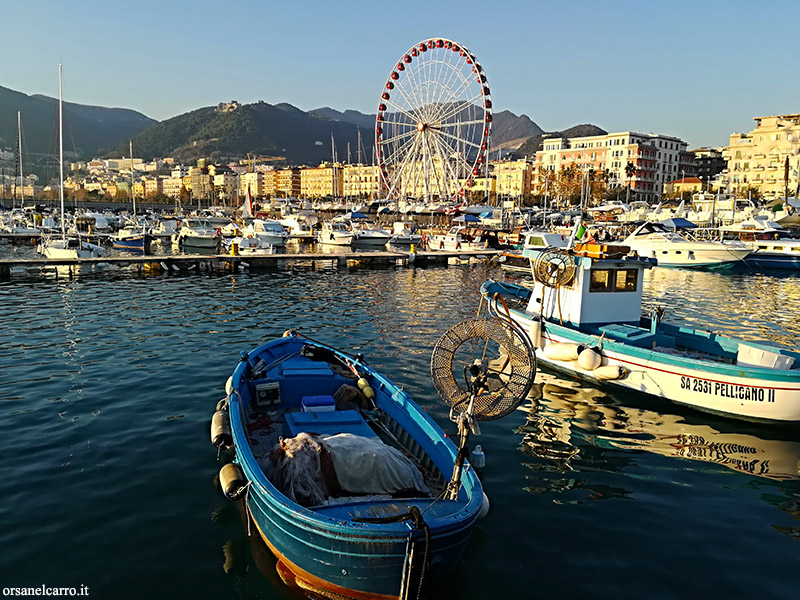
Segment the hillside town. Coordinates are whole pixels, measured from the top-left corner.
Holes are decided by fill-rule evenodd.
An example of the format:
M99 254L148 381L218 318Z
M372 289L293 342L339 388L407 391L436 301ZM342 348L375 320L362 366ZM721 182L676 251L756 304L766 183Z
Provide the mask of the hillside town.
M750 132L732 134L727 147L688 149L686 142L670 135L624 131L585 137L545 137L535 156L489 160L483 173L462 181L464 200L496 202L496 198L513 198L530 205L545 197L567 205L576 203L584 194L592 205L611 199L654 203L688 193L720 191L754 199L781 199L797 188L800 147L800 113L755 117L755 126ZM102 200L125 203L134 197L158 203L190 205L236 205L248 194L259 201L274 198L348 198L375 199L387 195L377 164L327 162L311 166L276 166L274 157L250 155L239 160L219 164L203 158L188 166L168 157L145 162L140 157L102 158L70 163L64 183L66 196L73 200ZM57 183L42 182L35 174L20 175L8 169L2 173L4 203L13 198L57 198ZM13 161L16 153L6 148L0 158Z

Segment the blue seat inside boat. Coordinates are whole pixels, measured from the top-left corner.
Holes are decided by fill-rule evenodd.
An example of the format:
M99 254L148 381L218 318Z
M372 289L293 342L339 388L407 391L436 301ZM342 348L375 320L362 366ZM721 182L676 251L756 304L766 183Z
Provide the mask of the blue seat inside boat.
M655 345L670 346L669 340L664 339L671 336L666 336L655 334L648 330L643 328L625 324L611 324L600 326L599 330L604 333L606 337L615 340L639 347L651 347ZM674 345L674 338L672 338L672 345Z
M378 437L357 410L344 410L342 411L314 412L303 412L285 413L284 418L284 437L293 437L301 432L316 433L326 435L334 435L340 433L347 433L367 437Z

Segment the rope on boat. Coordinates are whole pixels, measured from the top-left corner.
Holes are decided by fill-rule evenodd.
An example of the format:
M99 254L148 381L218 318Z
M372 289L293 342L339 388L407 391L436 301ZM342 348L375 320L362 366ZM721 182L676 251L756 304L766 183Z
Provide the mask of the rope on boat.
M422 595L423 584L430 569L430 547L431 539L430 530L418 507L411 506L408 512L386 517L356 517L352 521L379 524L386 524L407 521L412 521L414 529L409 534L401 582L400 600L410 600L411 596L414 570L419 569L419 578L417 582L416 600L420 599ZM413 539L413 531L423 531L425 538L425 544L422 563L419 567L415 564L416 548L417 544Z

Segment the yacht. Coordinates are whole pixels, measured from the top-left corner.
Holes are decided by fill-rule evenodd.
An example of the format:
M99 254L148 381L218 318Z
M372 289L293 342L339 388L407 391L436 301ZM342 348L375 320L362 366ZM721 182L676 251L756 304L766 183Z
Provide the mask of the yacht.
M354 238L354 234L350 227L345 223L341 221L324 221L321 229L317 235L317 241L322 244L346 246L350 246L353 242Z
M182 249L216 249L222 237L221 229L213 225L209 220L201 218L186 218L181 224L179 231L172 236L172 245Z
M726 268L741 262L752 251L748 248L737 248L720 242L692 240L677 231L672 231L661 223L646 222L635 229L622 243L637 252L639 256L658 259L658 266L700 268Z
M262 242L277 247L283 247L290 236L279 221L270 219L254 219L247 221L245 226L241 231L242 237L246 237L251 236L259 238Z

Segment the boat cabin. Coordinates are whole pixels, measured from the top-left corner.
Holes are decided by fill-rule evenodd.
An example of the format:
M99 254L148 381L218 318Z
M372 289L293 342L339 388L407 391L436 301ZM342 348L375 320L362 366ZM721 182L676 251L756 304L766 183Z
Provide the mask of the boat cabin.
M575 246L575 255L561 255L575 264L574 275L557 288L546 286L537 280L527 308L528 312L541 314L544 318L556 320L580 328L590 328L613 323L638 327L640 323L643 292L643 271L657 265L656 260L631 254L627 247L589 244Z

